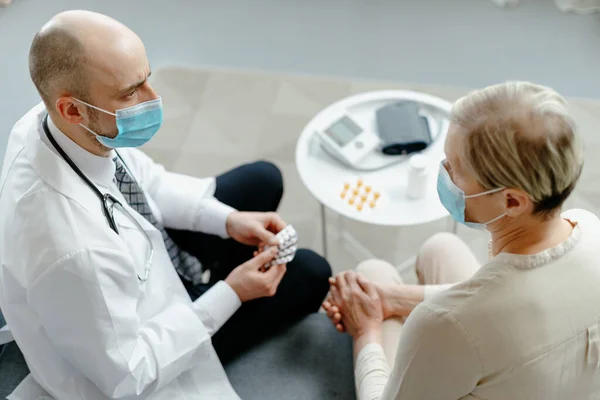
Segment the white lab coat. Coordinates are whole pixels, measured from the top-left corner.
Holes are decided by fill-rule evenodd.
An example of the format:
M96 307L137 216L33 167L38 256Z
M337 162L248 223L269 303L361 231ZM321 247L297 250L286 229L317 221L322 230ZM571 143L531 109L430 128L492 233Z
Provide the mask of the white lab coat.
M160 232L143 218L130 209L151 239L155 251L149 278L146 282L139 281L137 275L145 260L147 240L133 222L116 211L115 218L120 231L119 236L109 228L97 196L42 139L41 119L45 114L44 105L38 105L19 122L11 134L0 183L0 305L12 332L27 360L31 373L11 398L27 400L46 393L60 400L135 399L239 399L230 384L211 343L211 336L240 306L239 299L228 285L222 281L194 303L190 300L166 252ZM185 188L169 187L169 180L177 179L134 151L121 151L121 155L150 198L156 189L197 193L208 188L212 182L192 178L178 182L194 186ZM162 215L160 220L175 221L188 211L181 209L184 204L174 204L173 215ZM120 193L113 188L111 193L122 200ZM220 313L212 312L217 305Z

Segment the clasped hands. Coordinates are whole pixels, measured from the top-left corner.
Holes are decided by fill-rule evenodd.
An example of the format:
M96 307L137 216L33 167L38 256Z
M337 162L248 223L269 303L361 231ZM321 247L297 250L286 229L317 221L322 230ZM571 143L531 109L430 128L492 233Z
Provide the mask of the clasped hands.
M330 279L330 292L327 298L323 303L323 307L337 330L341 332L347 332L355 338L380 332L383 320L394 317L407 317L422 299L422 289L415 285L406 285L401 283L387 282L373 282L356 272L352 271L346 271Z
M361 275L353 271L347 271L330 278L330 292L323 307L339 332L347 332L356 339L360 337L380 333L383 320L388 317L384 311L384 304L377 286Z

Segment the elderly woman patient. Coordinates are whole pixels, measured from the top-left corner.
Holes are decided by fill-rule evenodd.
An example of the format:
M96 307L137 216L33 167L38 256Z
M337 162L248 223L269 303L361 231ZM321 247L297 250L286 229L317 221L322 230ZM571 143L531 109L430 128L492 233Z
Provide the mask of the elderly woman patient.
M476 229L487 229L491 235L489 261L481 267L465 244L451 234L438 234L425 243L419 253L416 268L421 285L404 285L392 266L382 261L368 261L358 266L358 273L347 272L332 278L330 295L324 305L337 329L353 335L356 361L355 377L360 400L529 399L600 399L600 222L596 216L584 210L561 211L561 207L574 188L583 166L582 145L564 99L551 89L524 82L512 82L493 86L472 93L454 103L445 147L446 159L440 165L438 188L440 199L454 219Z

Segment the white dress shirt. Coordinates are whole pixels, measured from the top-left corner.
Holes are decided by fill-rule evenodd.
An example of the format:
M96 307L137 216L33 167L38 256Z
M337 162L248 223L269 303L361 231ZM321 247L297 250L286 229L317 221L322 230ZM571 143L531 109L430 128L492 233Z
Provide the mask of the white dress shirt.
M570 237L558 246L534 255L499 254L482 267L471 279L455 285L420 304L411 314L403 328L393 370L390 370L381 345L369 344L358 353L356 364L356 377L359 400L402 400L421 399L454 400L460 399L529 400L600 399L600 222L596 216L584 210L570 210L562 215L576 225Z
M150 242L133 221L115 209L115 218L120 234L110 229L102 210L101 201L49 144L41 126L46 109L41 103L19 121L11 133L0 182L0 306L9 326L27 361L31 375L14 393L14 399L25 399L43 389L57 400L124 398L167 399L239 399L228 380L211 343L211 336L234 314L241 304L235 292L225 282L219 282L195 302L191 301L169 258L160 231L126 204L114 181L115 166L112 157L96 157L78 146L49 122L52 135L72 160L103 193L109 193L119 199L148 235L155 251L147 282L137 279L146 262ZM198 231L226 236L225 221L232 209L214 199L215 179L198 179L168 172L137 149L123 149L118 152L146 194L153 212L166 227ZM32 390L32 376L42 388Z

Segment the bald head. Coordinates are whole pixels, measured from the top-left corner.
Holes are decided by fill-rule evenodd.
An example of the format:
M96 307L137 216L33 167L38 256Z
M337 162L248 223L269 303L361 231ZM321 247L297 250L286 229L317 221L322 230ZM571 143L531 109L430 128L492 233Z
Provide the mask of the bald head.
M128 28L116 20L101 14L85 11L67 11L57 15L44 25L34 38L30 51L29 64L31 77L48 109L52 110L57 99L62 96L73 96L85 101L92 101L92 87L94 78L102 74L114 75L112 68L124 58L128 58L135 47L143 49L142 41Z

